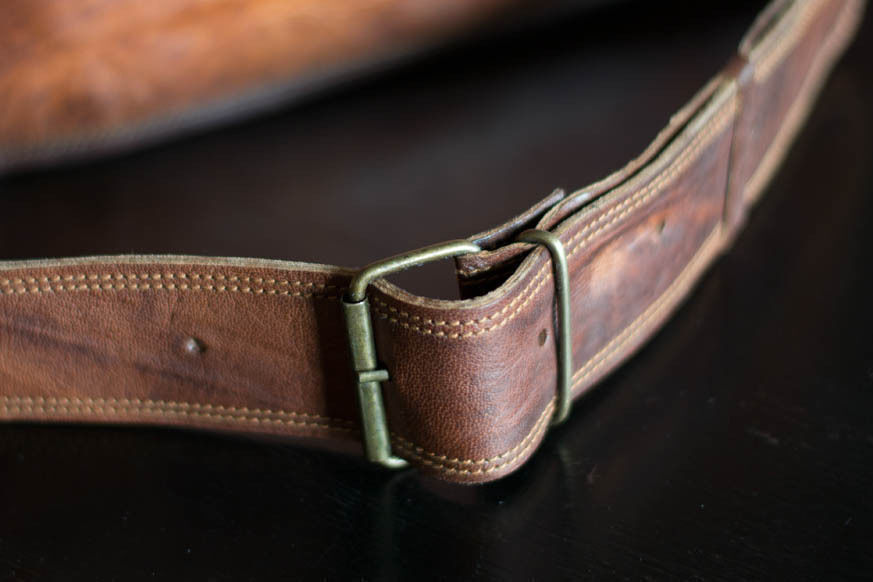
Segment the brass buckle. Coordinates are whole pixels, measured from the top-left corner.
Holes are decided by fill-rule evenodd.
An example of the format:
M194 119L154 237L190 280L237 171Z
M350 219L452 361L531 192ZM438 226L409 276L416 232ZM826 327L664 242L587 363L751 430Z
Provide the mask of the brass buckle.
M458 240L438 244L411 251L370 264L357 273L350 282L349 291L343 299L343 303L353 368L356 375L364 448L368 460L390 468L402 468L408 464L405 460L392 454L390 439L381 390L381 383L389 379L389 373L378 365L369 302L366 295L367 286L376 279L416 266L437 260L481 251L480 246L465 240Z
M396 272L437 260L481 251L479 246L465 239L436 244L404 253L370 264L357 273L350 282L349 289L342 302L346 321L353 370L356 376L363 442L366 456L371 461L390 468L402 468L409 464L392 453L380 383L390 379L388 371L378 365L369 301L366 294L368 286L375 280ZM556 312L557 396L557 403L551 425L557 425L567 418L571 404L572 357L569 282L566 254L559 238L551 232L540 230L526 230L517 237L519 242L545 246L550 253L555 280Z

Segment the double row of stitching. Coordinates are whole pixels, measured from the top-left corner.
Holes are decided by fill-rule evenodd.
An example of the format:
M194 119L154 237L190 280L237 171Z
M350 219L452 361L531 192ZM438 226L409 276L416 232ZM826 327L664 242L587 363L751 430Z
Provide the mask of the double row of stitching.
M796 17L797 21L788 31L769 46L764 49L759 55L753 55L755 68L754 73L755 81L759 83L765 82L779 65L786 60L789 53L804 35L815 19L821 12L823 7L828 4L827 0L807 0L794 3L793 8L801 12Z
M291 286L323 289L336 288L336 286L310 282L285 280L281 279L245 276L218 274L187 273L183 272L173 273L126 273L117 272L98 274L94 273L88 274L81 273L75 274L46 276L38 277L30 276L15 278L0 279L0 286L81 281L116 280L155 280L170 279L222 281L247 283Z
M501 470L507 470L522 461L536 444L540 441L549 425L548 421L554 408L554 400L549 403L538 421L524 439L510 451L492 458L491 460L485 459L474 460L460 459L441 461L431 453L421 454L403 447L399 447L405 455L416 460L423 465L429 467L446 474L471 475L480 475L489 474ZM496 460L500 461L495 464L485 465ZM465 468L469 465L475 466L480 465L476 468Z
M162 410L191 410L228 415L252 415L263 418L272 417L299 419L303 419L308 422L330 423L335 425L350 426L355 425L351 421L323 416L315 414L260 408L241 407L177 401L125 398L55 397L0 396L0 403L34 406L108 406L124 408L132 408Z
M672 308L707 265L709 259L718 249L721 243L721 224L719 223L710 233L683 270L663 293L644 311L573 374L573 388L576 388L609 362L628 345L649 329L649 323L653 323L666 311Z
M319 283L233 275L189 273L118 273L57 275L39 277L29 276L0 280L0 294L31 294L91 291L118 291L123 290L144 291L151 290L223 292L334 299L340 298L343 290L340 286Z
M192 409L163 408L143 405L101 404L47 404L7 403L5 398L0 400L0 416L22 417L37 416L66 417L105 416L149 416L161 418L191 418L217 422L240 423L260 425L273 425L344 432L355 432L352 426L342 425L253 414L228 414Z
M581 230L570 238L566 246L568 259L572 258L600 233L616 224L658 194L691 164L711 142L733 119L736 111L734 100L730 98L710 120L705 127L692 141L689 146L668 168L665 172L642 189L583 226ZM374 310L380 317L392 323L422 334L453 339L462 339L484 334L503 327L515 318L530 301L534 299L547 281L546 275L550 270L549 264L544 264L519 295L497 312L477 319L448 321L424 319L393 307L375 297L371 299L375 305ZM488 322L493 325L463 332L450 332L434 329L434 327L459 327L477 325Z
M0 400L0 416L18 417L39 416L63 417L134 416L146 415L161 418L192 418L206 421L263 425L273 425L345 432L356 432L355 425L350 421L310 414L277 410L170 401L112 398L58 398L46 397L2 396ZM392 435L395 444L409 456L420 460L423 464L448 473L473 474L489 473L505 467L521 459L544 433L554 407L552 400L545 408L539 419L528 433L517 445L503 453L489 458L477 459L450 458L427 450L398 435ZM458 466L478 466L490 465L480 469L459 469Z
M555 403L553 399L545 408L529 433L514 447L500 454L488 458L472 459L450 458L446 455L438 455L425 449L394 433L391 434L393 444L408 454L413 455L417 458L427 458L432 466L448 467L454 465L466 466L471 465L489 465L515 455L520 450L525 448L531 439L533 439L540 430L543 423L547 423L551 418L551 414L554 409Z

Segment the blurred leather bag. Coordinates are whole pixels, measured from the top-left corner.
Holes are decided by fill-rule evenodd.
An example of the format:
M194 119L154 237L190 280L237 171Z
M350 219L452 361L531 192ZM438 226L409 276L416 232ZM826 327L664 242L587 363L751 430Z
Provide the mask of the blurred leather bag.
M516 0L354 0L332 1L306 0L149 0L76 0L60 2L37 0L6 5L0 24L0 171L121 150L253 114L346 79L382 67L442 44L511 11Z

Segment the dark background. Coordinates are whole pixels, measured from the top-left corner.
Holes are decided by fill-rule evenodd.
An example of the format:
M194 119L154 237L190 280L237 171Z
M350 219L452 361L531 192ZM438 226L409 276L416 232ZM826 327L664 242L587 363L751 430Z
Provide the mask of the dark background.
M867 17L856 43L835 70L797 143L732 250L714 266L685 305L649 345L602 384L513 476L483 487L448 486L408 472L388 473L358 460L281 443L172 430L20 425L0 425L0 580L513 579L825 579L873 576L873 80L873 22ZM762 3L746 2L688 8L681 3L628 2L566 14L531 29L497 32L250 122L114 159L10 176L0 180L0 254L4 259L128 252L257 256L357 265L393 252L486 229L530 205L557 186L576 188L604 175L640 152L673 113L724 64ZM410 281L449 294L451 281Z

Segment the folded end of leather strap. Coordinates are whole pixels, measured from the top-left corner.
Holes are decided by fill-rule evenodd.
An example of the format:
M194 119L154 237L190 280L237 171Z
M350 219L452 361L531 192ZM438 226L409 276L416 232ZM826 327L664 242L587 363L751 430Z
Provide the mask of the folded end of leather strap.
M381 279L366 289L384 406L385 426L392 451L428 475L459 483L483 483L513 473L535 451L550 427L563 379L559 364L565 356L572 363L567 389L578 398L640 347L673 312L735 233L786 151L827 74L857 25L863 4L857 0L814 0L774 4L742 44L740 57L703 89L639 158L606 179L568 196L558 191L525 214L475 239L494 248L460 258L457 263L462 283L478 290L469 300L447 301L414 296ZM342 268L276 261L155 256L75 259L0 264L0 418L11 421L136 423L299 437L346 449L361 440L361 424L342 302L355 273ZM564 254L569 302L568 330L557 328L555 255L542 246L510 244L518 230L534 225L551 233ZM562 354L561 336L570 333L570 354Z

